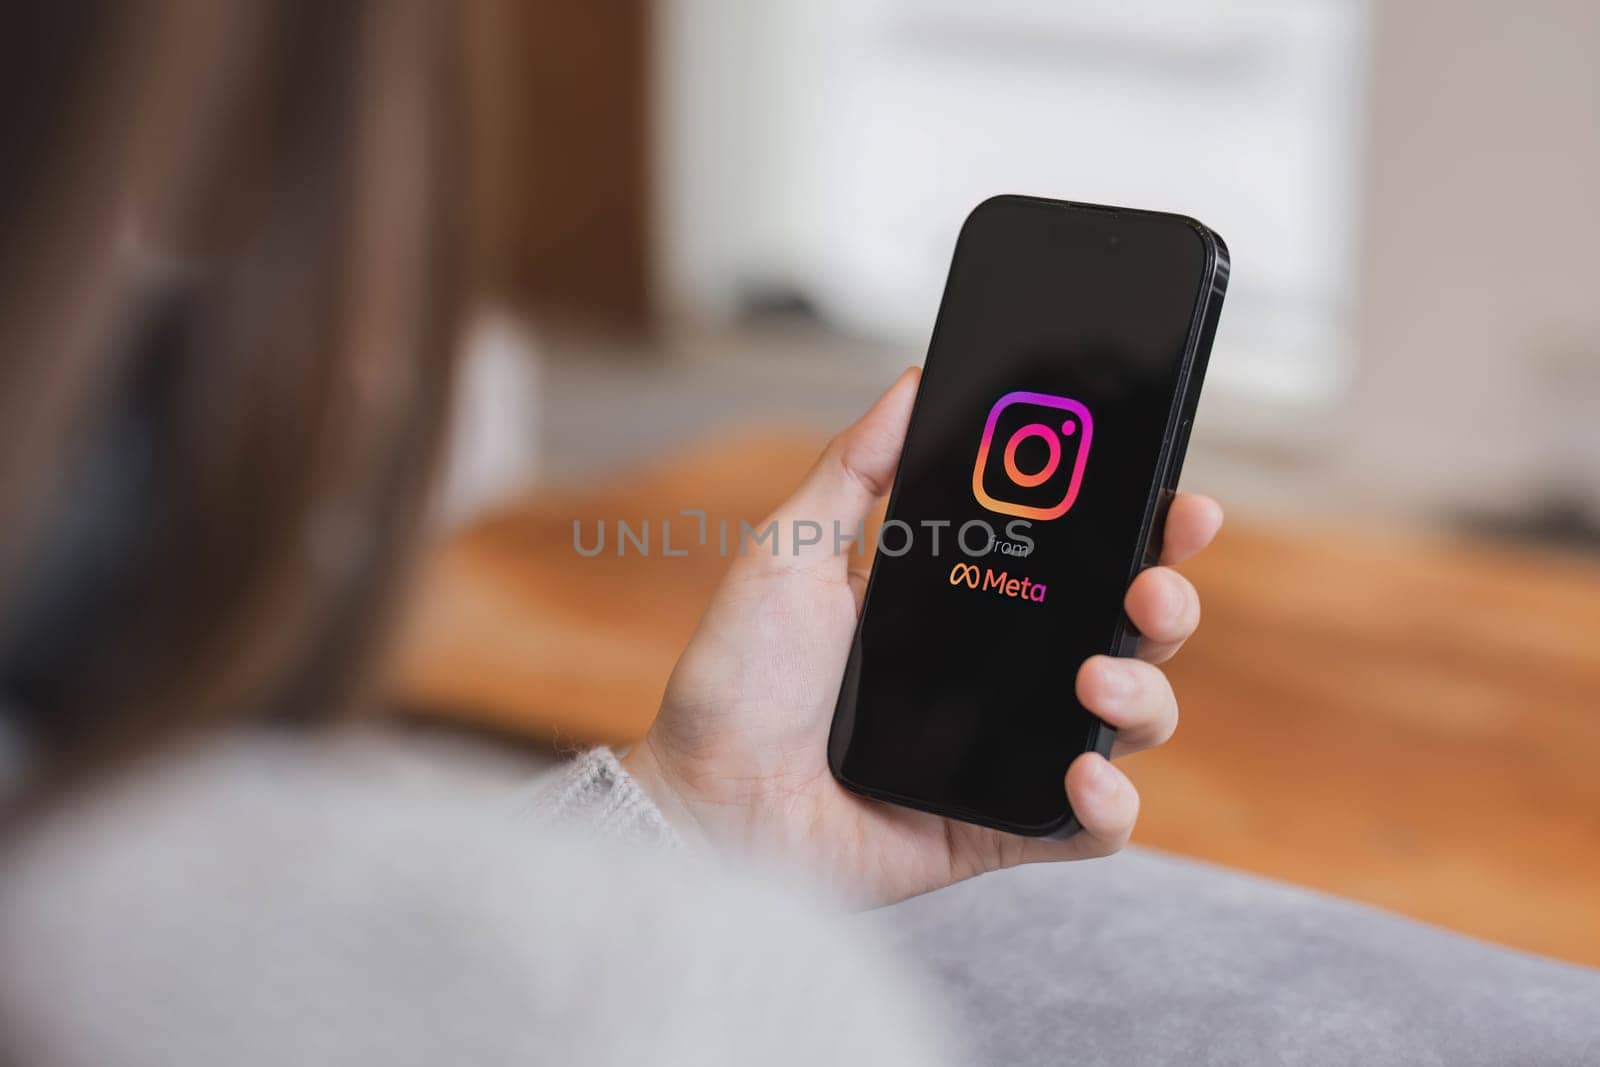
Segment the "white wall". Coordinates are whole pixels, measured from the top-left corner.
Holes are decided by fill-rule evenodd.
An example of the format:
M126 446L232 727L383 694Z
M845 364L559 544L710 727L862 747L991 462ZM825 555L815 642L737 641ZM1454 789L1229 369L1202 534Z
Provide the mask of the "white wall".
M1600 139L1600 5L1591 0L1394 0L1377 5L1359 360L1348 428L1336 434L1345 480L1369 492L1433 507L1510 508L1532 500L1556 482L1582 482L1600 499Z

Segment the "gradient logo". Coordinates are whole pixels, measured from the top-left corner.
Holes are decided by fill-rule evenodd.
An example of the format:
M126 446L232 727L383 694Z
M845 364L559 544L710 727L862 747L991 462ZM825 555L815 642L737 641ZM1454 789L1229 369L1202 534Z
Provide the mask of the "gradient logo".
M1029 578L1011 578L1005 570L997 572L992 568L981 568L974 564L959 562L951 570L948 581L951 586L965 586L970 589L980 591L994 591L997 595L1034 602L1044 602L1047 590L1046 584L1035 583Z
M1043 393L1016 391L1001 396L991 409L980 441L973 476L973 491L978 502L988 510L1035 520L1050 521L1069 511L1078 495L1093 433L1093 419L1087 407L1077 400ZM1036 456L1025 464L1035 469L1024 470L1018 458L1019 449L1035 440L1044 443L1043 466L1036 464L1038 447L1029 447ZM1009 432L999 456L1004 475L991 471L997 427Z

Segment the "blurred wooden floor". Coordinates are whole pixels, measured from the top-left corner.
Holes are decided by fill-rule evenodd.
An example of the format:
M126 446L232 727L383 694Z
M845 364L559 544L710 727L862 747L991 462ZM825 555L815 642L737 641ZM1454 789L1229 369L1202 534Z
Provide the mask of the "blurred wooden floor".
M1127 761L1145 799L1137 842L1326 890L1519 948L1600 966L1600 565L1431 536L1376 530L1293 529L1232 521L1212 550L1185 570L1203 591L1202 631L1170 668L1183 708L1183 724L1171 745ZM677 558L581 557L573 550L573 521L617 520L673 519L674 546L683 545L695 523L681 508L752 522L771 509L812 463L820 443L808 436L762 433L721 440L595 489L543 491L461 532L428 560L391 675L400 702L428 713L559 743L632 740L648 725L666 678L725 564L711 546Z

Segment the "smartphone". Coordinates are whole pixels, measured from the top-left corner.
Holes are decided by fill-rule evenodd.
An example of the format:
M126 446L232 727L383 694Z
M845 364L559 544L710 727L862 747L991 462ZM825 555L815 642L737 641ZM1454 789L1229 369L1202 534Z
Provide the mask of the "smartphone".
M1064 771L1085 750L1108 754L1115 732L1076 701L1074 676L1093 654L1131 655L1139 637L1122 609L1127 586L1140 569L1157 563L1165 514L1179 477L1230 269L1226 246L1207 226L1179 215L1009 195L988 199L971 212L960 231L833 719L828 752L831 771L845 787L869 797L1024 835L1067 836L1079 829L1064 792Z

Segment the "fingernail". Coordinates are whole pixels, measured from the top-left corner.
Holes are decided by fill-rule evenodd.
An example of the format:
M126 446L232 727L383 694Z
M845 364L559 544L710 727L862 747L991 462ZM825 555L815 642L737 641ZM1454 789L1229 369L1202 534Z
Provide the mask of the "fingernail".
M1105 659L1102 664L1101 670L1102 678L1102 698L1107 705L1120 707L1132 694L1134 687L1134 679L1129 666L1114 659Z
M1164 606L1164 612L1170 624L1175 627L1182 622L1186 604L1186 592L1181 581L1174 576L1169 576L1164 583L1165 591L1163 595Z
M1120 773L1106 759L1093 760L1090 780L1088 784L1089 792L1097 799L1106 800L1114 796L1120 787Z

